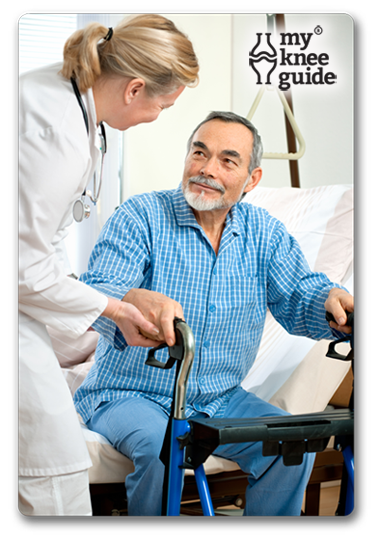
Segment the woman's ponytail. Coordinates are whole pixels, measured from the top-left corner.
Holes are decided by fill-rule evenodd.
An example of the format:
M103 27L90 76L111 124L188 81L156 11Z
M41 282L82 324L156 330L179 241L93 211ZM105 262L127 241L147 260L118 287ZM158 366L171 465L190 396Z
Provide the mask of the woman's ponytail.
M160 15L147 14L124 19L112 30L99 23L91 23L84 28L75 32L67 41L64 48L64 62L61 74L68 79L75 77L81 94L92 87L99 76L114 76L134 78L142 78L146 84L146 90L149 95L169 94L180 86L195 86L198 81L199 64L191 43L185 34L178 30L173 22Z
M83 93L93 86L96 80L101 75L101 61L99 55L98 44L100 40L105 38L108 34L109 29L100 23L95 22L88 24L85 28L76 30L66 42L64 48L64 62L61 74L68 79L72 77L76 79L80 92Z

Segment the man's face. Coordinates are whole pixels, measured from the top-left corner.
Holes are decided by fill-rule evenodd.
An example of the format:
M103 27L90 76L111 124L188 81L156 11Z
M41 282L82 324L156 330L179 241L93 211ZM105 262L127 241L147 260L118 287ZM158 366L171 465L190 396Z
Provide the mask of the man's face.
M217 119L205 123L194 134L189 152L186 158L182 184L182 188L186 199L190 206L199 211L208 211L222 209L228 209L240 200L243 193L251 190L258 182L261 176L261 169L255 169L251 176L248 171L253 144L253 136L249 129L240 123L226 123Z

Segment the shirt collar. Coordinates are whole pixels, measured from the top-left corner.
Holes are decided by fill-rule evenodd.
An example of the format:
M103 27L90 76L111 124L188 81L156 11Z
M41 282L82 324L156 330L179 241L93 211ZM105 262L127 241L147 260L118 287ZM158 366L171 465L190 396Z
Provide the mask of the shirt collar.
M192 209L185 199L182 190L181 182L177 188L173 193L173 206L177 222L179 226L190 226L202 230L202 227L198 223ZM226 219L226 223L224 231L228 230L228 232L238 235L241 233L240 221L241 221L239 208L241 203L236 203L228 213Z

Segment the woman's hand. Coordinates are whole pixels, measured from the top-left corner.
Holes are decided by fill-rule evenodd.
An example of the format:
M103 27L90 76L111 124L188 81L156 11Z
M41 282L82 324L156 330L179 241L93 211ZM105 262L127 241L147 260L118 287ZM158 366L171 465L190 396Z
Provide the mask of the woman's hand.
M157 337L159 333L159 329L153 324L145 319L141 312L132 304L112 298L108 298L108 304L102 315L114 321L122 333L126 341L129 346L154 347L157 345Z

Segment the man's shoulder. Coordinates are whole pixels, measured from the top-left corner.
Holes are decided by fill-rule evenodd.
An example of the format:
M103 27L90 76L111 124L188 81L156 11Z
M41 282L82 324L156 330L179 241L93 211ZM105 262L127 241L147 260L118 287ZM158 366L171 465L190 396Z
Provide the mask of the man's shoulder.
M119 207L119 211L130 216L134 216L141 219L146 219L149 221L156 219L162 219L163 215L168 215L172 213L174 197L175 197L176 190L161 190L138 194L131 196Z
M256 206L248 202L242 201L236 205L239 217L242 219L246 219L247 221L256 222L257 220L265 223L269 223L273 221L272 220L276 221L274 217L263 207Z
M236 205L237 215L237 222L238 220L240 230L244 230L246 235L254 239L254 243L259 238L271 239L277 234L283 234L285 230L284 224L268 212L265 208L254 205L248 202L241 202Z

